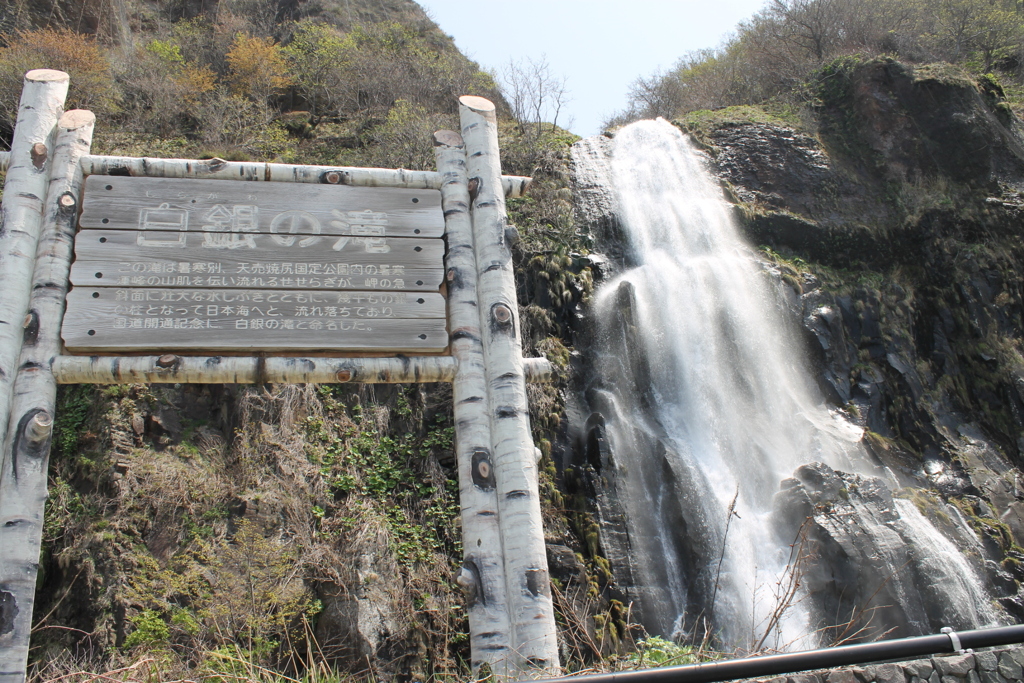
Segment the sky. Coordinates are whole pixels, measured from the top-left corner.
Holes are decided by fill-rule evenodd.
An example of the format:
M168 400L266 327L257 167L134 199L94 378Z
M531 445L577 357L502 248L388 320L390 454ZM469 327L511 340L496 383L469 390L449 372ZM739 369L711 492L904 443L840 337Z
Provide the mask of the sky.
M638 77L669 68L688 51L719 46L743 19L748 18L761 8L765 0L518 0L511 2L488 0L472 3L461 0L417 0L446 34L452 35L461 51L486 69L498 72L512 60L545 58L556 76L565 76L571 100L558 124L565 125L572 118L571 132L584 136L600 133L602 122L626 107L629 85Z

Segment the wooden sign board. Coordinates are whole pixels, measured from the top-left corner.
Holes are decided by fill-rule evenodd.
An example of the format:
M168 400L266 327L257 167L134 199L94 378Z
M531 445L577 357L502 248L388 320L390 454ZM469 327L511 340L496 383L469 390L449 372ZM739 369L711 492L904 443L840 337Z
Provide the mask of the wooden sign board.
M303 248L335 248L338 241L328 239L333 235L371 238L394 237L441 237L445 231L439 191L315 184L104 176L92 175L85 180L80 228L86 228L200 233L207 248L226 249L253 248L253 234L271 235L278 244Z
M82 213L62 335L70 353L149 352L250 352L263 351L436 353L447 348L445 301L438 291L443 279L443 218L438 191L281 183L91 176L86 179Z
M139 288L128 289L76 287L68 296L68 310L77 312L65 318L62 333L67 349L82 353L98 353L114 349L137 352L162 350L230 352L239 351L320 351L343 350L421 352L437 351L447 346L444 297L437 293L381 292L335 292L279 290Z
M443 279L444 243L437 239L381 238L380 249L371 252L359 243L350 242L338 250L283 246L269 239L270 235L254 235L255 248L216 250L204 248L202 234L182 233L181 245L167 246L160 244L178 240L179 234L159 231L145 234L145 244L138 244L139 231L113 230L83 230L76 237L76 260L71 271L71 283L76 286L127 286L222 287L345 290L437 291Z

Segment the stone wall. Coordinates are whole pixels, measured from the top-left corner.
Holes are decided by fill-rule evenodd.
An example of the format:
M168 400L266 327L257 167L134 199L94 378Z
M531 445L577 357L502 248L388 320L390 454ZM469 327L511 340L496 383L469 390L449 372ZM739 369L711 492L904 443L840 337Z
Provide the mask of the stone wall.
M1008 683L1012 681L1024 681L1024 646L1006 647L977 652L965 651L961 654L934 656L929 658L845 668L828 671L802 673L769 679L764 683L926 683Z

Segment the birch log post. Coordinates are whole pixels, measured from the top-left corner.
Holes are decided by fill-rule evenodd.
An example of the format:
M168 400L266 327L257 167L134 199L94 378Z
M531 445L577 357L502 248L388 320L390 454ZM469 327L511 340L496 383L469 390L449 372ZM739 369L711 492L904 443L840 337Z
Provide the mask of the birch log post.
M4 444L4 467L0 481L0 591L0 599L6 600L4 621L6 632L0 634L0 683L21 683L25 678L45 504L47 496L47 468L57 386L50 367L62 348L59 336L72 254L79 195L82 178L78 159L89 150L96 116L87 111L73 110L64 114L59 120L34 269L31 295L11 406L10 429Z
M473 96L460 97L460 113L470 186L477 187L471 206L476 259L480 320L484 353L500 523L515 664L521 677L556 675L560 668L538 488L537 457L530 430L512 258L505 236L506 224L505 199L502 189L495 109L491 101Z
M464 555L463 567L457 579L465 594L468 607L472 670L479 678L482 664L488 664L493 674L501 681L509 676L510 628L506 597L505 565L501 545L487 398L487 390L477 297L476 268L464 143L459 133L444 130L434 133L435 156L438 170L443 179L441 190L448 242L447 270L449 317L452 352L458 364L452 392L455 416L455 448L458 466Z
M442 180L438 172L371 168L315 166L254 162L231 162L216 158L204 160L124 157L95 155L82 158L82 167L86 174L173 178L193 178L250 181L262 181L333 184L366 187L394 187L416 189L440 189ZM530 177L506 176L501 178L505 195L513 198L522 196L532 181Z
M55 126L62 113L69 83L67 73L42 69L29 71L25 76L4 188L0 233L0 305L0 444L6 436L10 411L11 392L21 347L48 178ZM0 595L0 644L4 632L3 599Z
M453 382L456 375L456 360L450 356L399 357L388 358L266 357L188 356L165 354L160 356L59 356L53 362L53 373L58 384L185 383L207 384L294 383L362 383L375 384L398 383ZM546 358L523 359L527 383L549 383L555 374L552 366Z

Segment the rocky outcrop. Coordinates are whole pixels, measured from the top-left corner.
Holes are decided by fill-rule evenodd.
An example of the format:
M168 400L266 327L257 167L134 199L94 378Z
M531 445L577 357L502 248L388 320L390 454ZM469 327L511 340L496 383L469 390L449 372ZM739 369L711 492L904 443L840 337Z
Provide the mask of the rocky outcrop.
M784 481L774 503L778 531L801 547L803 560L797 570L812 604L814 623L838 623L829 627L829 641L843 641L856 632L859 638L900 637L931 631L930 625L943 624L960 630L995 621L998 616L986 606L987 596L981 584L989 569L980 542L955 508L930 495L911 489L897 490L908 499L893 498L892 485L874 477L838 472L819 462L800 467L791 479ZM1003 590L1003 598L1017 595L1015 582L1007 576L1008 581L989 581L993 590ZM937 522L932 525L924 521L924 512Z

